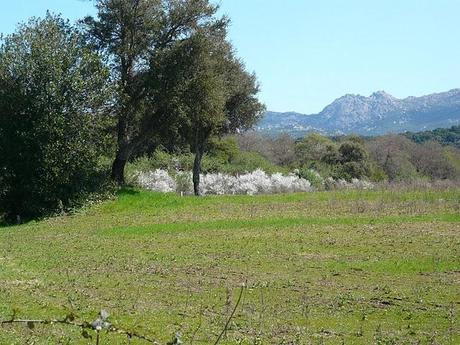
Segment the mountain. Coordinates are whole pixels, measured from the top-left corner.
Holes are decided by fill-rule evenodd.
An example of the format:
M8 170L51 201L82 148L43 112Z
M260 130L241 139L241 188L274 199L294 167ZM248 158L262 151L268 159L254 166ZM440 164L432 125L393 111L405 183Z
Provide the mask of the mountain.
M268 111L256 127L257 131L274 135L286 133L296 137L305 135L309 130L331 135L352 133L364 135L378 135L391 132L420 131L449 127L460 124L460 89L454 89L447 92L432 94L420 97L408 97L400 100L383 91L378 91L367 97L359 95L348 94L337 99L317 114L307 115L294 112L281 113Z

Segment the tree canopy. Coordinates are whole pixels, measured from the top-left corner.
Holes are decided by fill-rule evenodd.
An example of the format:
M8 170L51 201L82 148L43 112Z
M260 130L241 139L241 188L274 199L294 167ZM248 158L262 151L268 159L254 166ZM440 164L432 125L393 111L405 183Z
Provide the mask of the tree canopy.
M49 14L43 19L32 19L26 24L20 26L17 32L7 37L0 49L0 172L0 208L10 216L33 216L41 214L46 210L66 206L74 196L83 192L88 186L89 180L106 141L104 129L110 120L105 114L105 105L110 98L109 75L99 56L85 43L81 34L59 16Z
M100 161L105 157L112 159L111 176L118 184L125 184L124 170L126 163L133 157L148 150L153 153L157 147L182 148L187 147L195 156L194 172L195 192L199 195L199 176L201 161L211 139L250 128L262 114L264 108L257 98L259 89L255 75L247 72L244 65L236 56L227 38L228 17L217 15L218 7L209 0L96 0L97 16L83 18L76 27L59 17L48 13L44 19L32 19L3 41L0 54L0 211L10 217L17 215L31 217L72 205L77 197L89 189Z
M205 0L98 0L96 4L98 12L97 18L88 17L84 19L88 34L94 44L106 57L110 67L113 80L117 86L114 111L117 119L117 152L112 168L112 176L119 184L124 184L124 168L127 161L135 151L147 141L160 137L172 127L167 122L176 122L157 105L162 102L157 97L164 98L164 84L168 79L156 74L156 83L147 77L157 68L164 70L164 66L159 66L158 61L167 61L161 57L176 45L188 39L198 30L216 30L226 25L228 19L216 17L218 7Z

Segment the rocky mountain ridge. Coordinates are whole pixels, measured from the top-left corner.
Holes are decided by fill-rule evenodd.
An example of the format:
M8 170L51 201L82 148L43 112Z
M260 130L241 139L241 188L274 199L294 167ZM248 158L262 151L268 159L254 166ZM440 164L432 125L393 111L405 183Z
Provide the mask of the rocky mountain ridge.
M354 133L364 135L377 135L392 132L418 131L449 127L460 124L460 88L441 93L437 93L419 97L410 97L399 99L383 91L377 91L367 97L361 95L347 94L337 99L317 114L307 115L293 112L281 113L268 111L256 127L257 131L264 132L274 135L286 133L296 136L301 136L310 131L315 131L327 134L345 134Z

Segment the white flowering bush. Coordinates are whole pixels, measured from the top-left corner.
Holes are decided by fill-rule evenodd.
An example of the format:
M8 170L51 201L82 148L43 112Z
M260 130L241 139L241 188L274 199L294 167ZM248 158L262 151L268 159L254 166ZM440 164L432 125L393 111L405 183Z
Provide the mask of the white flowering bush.
M257 194L272 193L272 182L270 178L263 170L257 169L255 171L238 176L237 181L235 187L234 194L243 194L252 195Z
M158 169L157 170L148 172L141 172L137 173L137 181L140 186L147 189L154 191L165 193L172 192L176 192L177 186L175 180L170 176L166 170Z
M233 176L225 174L219 173L214 173L210 174L205 174L200 176L200 187L202 194L220 195L229 194L234 194L235 186L237 183L237 178Z
M354 178L355 179L352 179L351 183L354 189L361 189L365 190L372 189L375 187L374 184L368 181Z
M309 181L294 174L285 175L278 173L270 175L259 169L255 171L235 176L221 173L214 173L204 174L200 176L200 190L203 195L222 195L237 194L247 195L304 192L310 192L315 190ZM179 171L171 175L165 170L158 169L150 172L137 172L134 176L138 185L149 190L165 193L171 192L175 192L183 194L189 194L193 193L192 173ZM349 182L343 179L334 179L330 177L323 180L323 185L326 190L358 189L363 190L373 189L375 186L371 182L357 179L353 179Z
M220 173L216 173L204 174L200 176L200 187L202 194L207 195L242 194L248 195L278 193L301 192L309 192L313 190L309 181L299 177L294 174L284 175L277 173L270 176L260 169L258 169L252 172L236 176ZM166 193L167 192L174 192L188 194L193 192L192 175L190 172L178 172L172 177L164 170L158 169L152 172L137 173L137 182L142 187L154 191Z
M374 184L368 181L354 178L349 182L343 179L339 179L335 180L331 177L329 177L324 180L325 189L330 190L354 189L367 190L375 188Z

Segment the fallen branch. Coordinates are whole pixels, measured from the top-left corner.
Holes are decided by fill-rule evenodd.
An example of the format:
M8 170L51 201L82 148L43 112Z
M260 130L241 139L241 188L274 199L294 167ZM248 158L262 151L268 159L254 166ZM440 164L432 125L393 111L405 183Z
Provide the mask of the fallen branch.
M159 345L160 343L154 339L136 332L123 329L106 322L109 314L102 310L97 320L91 323L87 322L74 322L74 315L68 315L63 319L15 319L15 312L11 319L0 321L0 325L15 324L26 324L28 328L33 329L36 324L49 325L54 325L58 324L63 325L80 328L82 332L83 337L87 338L90 337L86 330L92 330L96 331L96 344L99 344L99 333L102 329L108 332L127 336L129 340L136 338L150 343Z
M220 341L222 337L226 332L231 321L241 301L245 286L245 284L244 283L241 287L240 293L236 304L235 304L234 308L227 321L222 331L214 344L215 345L217 345Z

